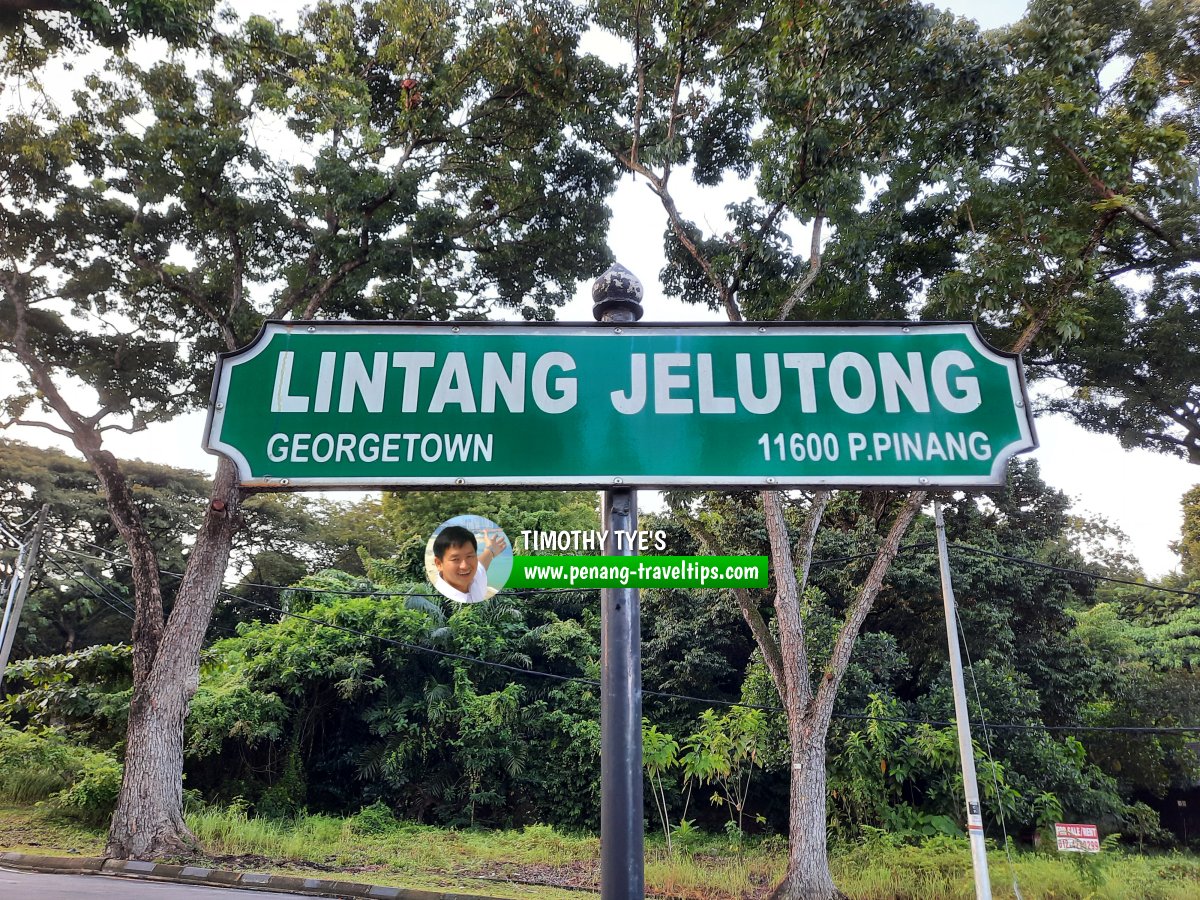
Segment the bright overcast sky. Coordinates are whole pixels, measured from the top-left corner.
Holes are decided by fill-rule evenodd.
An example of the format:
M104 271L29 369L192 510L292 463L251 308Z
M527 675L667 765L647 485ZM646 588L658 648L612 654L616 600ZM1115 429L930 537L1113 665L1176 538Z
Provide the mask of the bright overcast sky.
M1200 479L1200 470L1180 460L1144 451L1123 452L1115 438L1091 435L1059 418L1042 416L1036 423L1041 447L1033 453L1047 482L1071 496L1079 513L1104 515L1132 538L1134 551L1152 579L1174 569L1179 561L1167 546L1179 537L1181 525L1180 497ZM626 177L614 199L609 243L617 259L637 274L648 287L645 322L707 319L718 320L715 314L656 296L657 274L663 266L662 241L665 215L644 184ZM110 448L120 456L148 458L157 462L214 471L215 459L200 448L205 415L199 412L134 437L112 432ZM1026 5L1014 0L943 0L935 5L975 19L986 29L1016 20ZM683 212L711 231L721 225L723 204L739 196L735 188L679 197ZM585 284L560 319L591 321L590 284ZM279 0L256 7L256 12L292 20L296 9L305 4ZM54 437L46 431L10 430L7 436L46 445Z

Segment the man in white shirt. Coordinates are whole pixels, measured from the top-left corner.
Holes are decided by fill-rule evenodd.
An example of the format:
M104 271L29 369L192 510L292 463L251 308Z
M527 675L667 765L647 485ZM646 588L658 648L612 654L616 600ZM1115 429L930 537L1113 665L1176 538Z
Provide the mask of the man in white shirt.
M504 536L484 537L486 546L482 553L478 553L478 542L474 533L462 526L453 525L445 527L435 538L433 546L434 562L439 574L434 586L440 593L452 600L462 603L478 603L488 598L487 568L499 553L503 552L506 544Z

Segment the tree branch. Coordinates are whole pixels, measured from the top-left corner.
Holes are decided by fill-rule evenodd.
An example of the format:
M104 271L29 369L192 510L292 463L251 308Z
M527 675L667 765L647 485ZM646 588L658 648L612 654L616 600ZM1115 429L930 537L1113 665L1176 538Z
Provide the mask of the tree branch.
M1096 194L1103 199L1113 199L1119 195L1094 173L1080 155L1060 137L1054 137L1056 143L1068 156L1086 178ZM1135 207L1130 203L1122 204L1122 210L1149 231L1169 245L1174 250L1180 250L1179 243L1148 215Z
M786 320L792 309L804 296L815 280L820 271L822 263L821 243L821 235L824 217L820 212L814 219L810 252L810 267L804 278L788 298L781 310L778 319Z
M367 258L365 248L363 253L359 256L342 264L334 273L330 275L318 290L313 294L305 308L302 318L306 320L313 318L330 293L351 273L366 264Z
M1012 347L1010 352L1020 354L1030 347L1048 322L1060 302L1066 298L1078 280L1079 275L1076 271L1060 282L1057 291L1057 296L1053 296L1038 310ZM1080 250L1078 256L1082 263L1086 263L1095 252L1103 238L1104 233L1119 214L1119 210L1108 210L1101 215L1093 229L1088 241Z
M778 642L772 634L754 598L749 591L743 588L734 588L733 593L743 617L749 627L762 655L769 674L782 698L785 687L784 666ZM709 554L717 552L719 544L709 529L679 506L672 505L673 512L682 519L685 527Z
M5 429L13 425L39 428L44 429L64 437L71 438L72 436L71 432L65 429L60 428L49 423L35 420L15 419L8 419L0 423L0 430Z
M641 120L645 96L645 69L642 54L642 37L641 28L643 9L643 3L639 0L635 14L635 66L637 74L637 92L633 117L633 126L632 141L629 156L632 165L638 165L638 146L640 138Z
M761 497L770 546L770 556L776 579L776 593L775 604L785 683L788 693L781 692L781 698L794 697L800 706L807 705L813 697L803 623L800 613L800 596L806 584L812 547L830 492L821 490L814 497L799 545L805 549L805 560L801 577L797 575L779 493L774 491L764 491Z
M815 704L819 728L824 729L828 726L837 692L850 660L854 644L883 584L884 578L899 549L900 542L915 517L919 512L927 496L925 491L912 491L908 495L877 552L870 571L849 610L836 640L829 662L819 686Z
M736 295L740 287L742 278L753 257L755 244L748 244L741 256L734 274L729 283L730 294ZM786 201L778 201L759 225L755 233L755 243L761 244L766 234L774 225L786 207Z
M129 426L122 425L118 423L114 423L98 428L100 432L110 431L114 430L129 434L137 434L147 429L145 424Z
M237 311L241 307L244 295L244 283L245 261L244 250L238 231L236 227L230 230L230 240L232 249L233 269L233 282L231 286L228 311L224 321L232 322ZM231 346L226 349L234 350L236 346Z
M232 350L237 349L237 340L228 320L221 316L213 305L207 301L202 294L186 283L167 274L162 266L136 253L132 257L132 261L142 269L151 272L162 286L193 303L219 330L227 349Z
M704 272L710 282L716 289L721 302L730 321L743 321L743 317L727 286L716 271L712 264L687 233L686 224L665 184L658 188L652 188L659 197L664 208L667 213L676 237Z
M708 280L715 288L730 321L742 321L743 319L729 288L722 280L711 263L688 234L686 226L687 222L680 213L667 186L666 182L652 171L626 154L610 147L610 152L627 168L646 177L650 189L659 199L668 216L673 232L688 253L705 274Z

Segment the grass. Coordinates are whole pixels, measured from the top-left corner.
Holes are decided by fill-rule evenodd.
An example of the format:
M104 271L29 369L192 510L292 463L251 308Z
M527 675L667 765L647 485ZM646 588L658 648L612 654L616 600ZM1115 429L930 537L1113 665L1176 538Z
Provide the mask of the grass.
M295 874L397 886L539 900L581 900L597 890L599 842L594 836L563 834L545 825L510 831L455 831L401 822L365 835L358 820L309 815L287 823L249 818L242 811L208 809L188 816L189 824L206 849L205 857L192 859L227 868ZM1145 855L1110 853L1094 856L1017 853L1011 870L1003 852L992 852L989 861L994 898L1015 898L1011 882L1014 870L1023 898L1053 900L1188 900L1200 896L1200 858L1193 855ZM963 841L940 840L921 847L854 846L835 849L831 862L836 883L853 900L970 900L974 894L968 847ZM651 840L645 864L648 893L687 900L761 897L783 873L785 849L779 838L765 840L738 855L716 837L683 852L670 856ZM44 808L0 805L0 849L55 855L101 855L104 833L71 824Z
M1003 851L989 852L989 873L994 899L1009 900L1017 896L1012 884L1015 875L1022 897L1057 900L1193 900L1200 895L1200 857L1178 854L1148 855L1112 853L1094 855L1015 853L1011 868ZM916 848L855 848L834 853L832 865L835 880L845 893L856 900L970 900L976 896L966 841L947 842Z
M45 810L28 806L0 805L0 850L49 855L66 855L99 856L104 852L105 836L103 832L61 819Z

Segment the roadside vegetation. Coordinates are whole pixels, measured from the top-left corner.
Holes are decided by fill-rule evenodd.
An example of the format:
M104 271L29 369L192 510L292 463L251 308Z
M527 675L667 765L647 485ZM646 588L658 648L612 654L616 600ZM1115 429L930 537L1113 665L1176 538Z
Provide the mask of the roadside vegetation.
M994 31L913 0L645 0L318 1L288 22L211 11L212 4L102 0L66 14L21 0L0 19L0 364L11 373L0 425L49 429L75 456L0 440L0 573L44 504L47 538L0 698L0 797L85 823L110 822L106 852L121 859L224 852L223 820L280 840L347 832L364 848L402 834L595 833L599 806L599 614L593 593L527 592L460 609L430 593L420 558L431 528L466 506L517 533L598 528L594 494L561 492L393 493L348 506L251 491L224 456L213 477L115 457L111 439L208 408L212 357L244 348L267 320L549 321L611 262L608 201L627 174L660 200L664 256L647 294L673 296L730 322L974 321L983 341L1024 358L1030 382L1052 388L1039 403L1115 440L1200 463L1200 190L1200 26L1194 0L1031 0L1021 20ZM1200 493L1185 495L1179 569L1152 587L1113 526L1069 515L1071 503L1025 459L1008 466L1006 486L972 493L876 490L665 491L669 514L641 516L641 527L666 533L666 553L770 556L769 590L646 591L642 598L649 830L663 837L649 875L670 894L758 892L775 879L779 898L955 893L964 820L929 502L943 502L969 680L988 837L1029 847L1057 821L1094 822L1108 841L1150 852L1195 850L1200 769L1194 738L1200 699ZM1046 893L1167 890L1176 869L1109 856L1055 863L1074 878ZM171 451L143 438L136 453L160 459ZM587 48L599 31L615 42L596 54ZM379 856L329 864L387 867Z
M224 808L202 808L188 814L188 824L207 851L186 861L257 871L296 872L317 877L539 900L563 900L598 891L599 841L594 835L566 833L542 824L507 830L457 830L399 822L370 808L353 817L309 816L273 821L249 817L243 805ZM1180 853L1140 855L1110 848L1097 857L1026 851L1015 853L1011 867L1002 849L993 848L989 860L995 898L1013 898L1014 875L1023 897L1089 900L1191 900L1200 890L1200 856ZM899 847L883 839L832 845L831 866L842 890L853 900L969 900L974 894L966 839L940 837ZM646 871L648 895L692 900L762 897L785 869L786 843L778 836L754 839L734 848L723 837L701 835L669 854L660 838L648 840ZM48 808L0 804L0 849L52 855L101 855L105 839L101 829L79 825Z
M269 513L329 561L305 575L300 545L289 564L253 547L254 574L224 594L188 721L185 765L188 824L201 849L187 852L229 867L331 872L360 880L473 891L594 889L598 875L598 623L586 593L507 595L471 608L442 605L422 582L420 549L404 535L425 534L452 512L453 496L409 493L356 509L309 510L276 501ZM989 837L1002 848L1004 830L1021 846L1014 867L1025 897L1132 896L1187 896L1198 888L1185 836L1169 815L1200 775L1189 734L1071 732L1070 726L1189 723L1195 720L1195 613L1182 596L1082 579L1071 568L1137 577L1110 526L1068 517L1065 497L1042 482L1033 464L1015 463L1007 487L980 503L964 498L948 504L956 583L973 665L972 712L1001 727L975 735ZM668 897L756 897L783 876L789 760L772 689L727 599L717 592L646 591L643 661L646 684L667 691L647 696L644 730L649 885ZM958 761L943 655L936 561L926 549L930 523L920 517L857 652L831 733L829 823L834 877L849 897L969 897L971 877L964 839ZM122 741L132 679L128 644L93 643L70 652L27 656L10 667L0 711L0 802L16 804L5 817L3 844L102 853L91 831L111 817L122 777ZM517 495L493 492L486 514L522 526L593 528L591 500L574 494ZM48 577L31 596L29 645L50 646L60 623L104 634L72 579ZM1110 846L1101 859L1058 858L1029 850L1057 821L1096 821ZM815 565L807 619L827 639L848 576L843 565ZM343 534L356 515L374 518L379 556L347 552ZM853 556L862 538L851 526L818 539L817 560ZM730 534L749 533L750 509L715 500L709 522ZM646 516L644 526L665 531L673 552L696 552L686 532L670 516ZM65 540L51 551L51 574L78 563ZM832 509L833 521L855 522L860 502L846 495ZM117 596L125 573L116 566L91 576ZM996 896L1010 890L1007 859L994 853ZM1185 499L1185 547L1200 513L1192 495ZM1191 554L1179 587L1197 581ZM31 449L14 448L45 478Z

